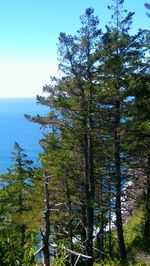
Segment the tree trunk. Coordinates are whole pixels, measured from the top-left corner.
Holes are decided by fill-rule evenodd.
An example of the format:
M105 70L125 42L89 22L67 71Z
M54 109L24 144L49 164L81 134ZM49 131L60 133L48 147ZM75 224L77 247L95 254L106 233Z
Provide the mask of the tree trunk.
M100 223L101 221L100 230L100 247L99 247L101 252L104 252L104 214L102 210L101 216ZM100 253L100 258L103 259L104 258L104 254L102 253Z
M103 195L104 197L103 192L103 177L101 177L100 186L100 197L99 202L100 200L100 207L99 205L100 211L100 230L98 236L98 248L100 251L99 255L100 259L100 260L104 259L104 253L103 255L104 249L104 202Z
M20 241L21 255L20 253L21 261L22 266L24 263L24 253L25 237L25 226L26 225L22 224L19 226L20 234ZM22 193L20 190L19 195L19 210L21 216L23 212L23 200Z
M66 182L67 198L67 202L69 217L69 232L70 244L70 248L73 252L74 249L73 240L73 235L72 220L72 206L71 202L70 193L67 181ZM70 266L73 266L74 264L74 258L72 252L70 255Z
M119 252L120 250L120 256L122 264L123 265L126 259L126 252L124 240L123 231L122 219L121 206L121 171L120 152L121 154L120 145L120 134L119 130L120 126L120 104L118 101L116 104L116 110L115 129L115 180L116 194L115 205L116 219L116 223L118 238Z
M112 234L111 221L111 210L109 210L109 237L108 235L109 241L109 254L112 259Z
M85 149L85 167L86 187L86 231L86 247L85 245L86 251L86 255L91 257L92 259L88 259L86 264L87 266L91 266L93 265L93 234L94 214L94 205L93 207L94 201L94 176L93 157L93 146L91 137L87 134L86 133L85 140L85 144L86 142Z
M86 263L86 266L92 266L93 264L93 221L94 211L92 207L91 208L87 206L87 228L86 243L86 255L91 257L91 259L88 259Z
M83 205L81 207L81 215L82 219L81 217L82 221L81 234L81 242L84 243L85 243L86 239L86 207L87 206Z
M24 263L24 252L25 238L25 225L23 224L21 224L20 227L21 241L21 245L20 243L21 249L21 262L23 266Z
M45 193L45 208L44 215L45 227L45 231L43 235L43 250L44 262L44 266L50 266L50 262L49 245L50 228L50 224L49 217L50 213L49 196L49 187L48 189L49 177L47 175L46 170L44 173L44 177Z
M104 257L104 253L103 255L104 249L104 216L103 211L101 211L100 218L100 230L97 236L97 246L100 251L99 256L101 261Z
M112 219L112 215L111 208L112 210L111 197L111 187L110 172L109 174L109 185L108 183L109 191L109 208L108 212L109 222L109 234L108 238L109 244L109 254L112 259L112 223L111 225Z
M149 238L150 236L150 155L148 155L147 170L147 181L146 196L146 208L145 223L144 234L145 238Z

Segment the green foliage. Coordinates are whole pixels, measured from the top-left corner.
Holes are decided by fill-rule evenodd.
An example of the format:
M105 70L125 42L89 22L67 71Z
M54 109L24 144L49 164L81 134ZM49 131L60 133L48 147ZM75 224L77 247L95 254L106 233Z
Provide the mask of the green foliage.
M61 258L57 258L53 260L52 265L53 266L66 266L67 261L68 260L63 257L59 257Z
M125 242L127 250L127 260L126 265L130 266L135 265L149 265L147 263L149 259L150 245L150 239L146 240L143 236L144 216L143 208L144 207L140 206L134 212L132 216L128 217L128 219L124 225L124 234ZM114 256L116 256L117 252L117 246L114 246L113 251ZM117 262L116 257L114 260L116 264L113 265L120 265L119 259L117 264ZM113 232L113 237L117 238L116 237L116 231Z
M2 266L9 265L15 266L19 265L31 266L35 264L34 255L37 244L42 238L46 240L48 249L48 239L54 243L56 248L56 258L52 261L53 266L61 266L69 264L72 258L66 259L66 248L91 256L97 261L93 266L103 265L108 266L121 265L125 255L124 238L128 254L126 265L147 265L148 256L143 259L136 254L140 252L148 252L150 243L148 238L144 241L143 234L144 220L149 217L149 186L143 188L145 199L144 207L137 208L133 215L126 221L122 228L122 215L121 197L124 192L123 185L127 182L129 174L135 186L135 191L138 189L135 180L134 170L139 178L143 170L142 182L146 175L148 184L149 173L147 159L149 155L150 123L149 85L150 81L148 69L149 61L146 57L147 51L149 47L147 31L141 31L134 35L130 33L133 13L123 10L123 0L114 0L113 5L108 8L112 11L111 24L107 25L104 33L99 27L99 21L91 7L87 9L81 19L81 27L74 36L60 33L58 46L60 78L52 78L50 85L45 85L43 90L48 96L37 97L38 102L51 108L48 115L44 117L37 115L36 117L26 116L29 120L38 123L48 129L40 143L43 148L40 158L43 167L36 169L32 169L32 161L28 160L26 154L16 141L12 158L12 166L7 173L1 176L0 200L2 203L0 207L0 262ZM48 214L47 221L51 228L45 226L45 188L46 184L49 201L47 205ZM111 214L116 212L116 223L117 229L111 229ZM102 251L109 253L112 259L105 259ZM43 172L47 172L47 180L43 182ZM97 250L92 253L94 239ZM143 200L139 195L138 203ZM105 231L109 224L109 231ZM47 236L50 228L51 234ZM144 5L149 9L149 4Z
M29 248L31 249L27 248L25 249L24 258L24 266L34 266L35 264L35 256L34 258L35 249L33 248Z
M144 217L144 214L141 208L138 208L134 213L132 217L129 217L127 222L124 226L124 230L125 240L128 252L129 253L130 251L131 253L132 247L136 247L136 242L140 241L142 238L142 233Z
M110 259L111 260L107 260L99 263L94 263L93 266L101 266L99 265L106 266L117 266L118 265L119 266L119 264L115 263L114 261ZM119 263L119 262L118 261L118 263Z
M24 150L20 147L18 143L15 143L14 148L12 155L13 166L9 169L7 174L1 175L1 183L3 186L0 190L0 199L2 203L0 210L0 220L1 218L0 230L1 248L2 252L5 254L0 262L9 265L22 265L25 256L27 260L27 251L26 249L27 241L31 241L31 237L29 236L32 232L27 230L27 216L28 212L31 212L31 207L29 203L30 195L30 189L32 185L32 180L34 171L31 167L32 161L28 160L26 154L24 154ZM27 235L28 231L28 236Z

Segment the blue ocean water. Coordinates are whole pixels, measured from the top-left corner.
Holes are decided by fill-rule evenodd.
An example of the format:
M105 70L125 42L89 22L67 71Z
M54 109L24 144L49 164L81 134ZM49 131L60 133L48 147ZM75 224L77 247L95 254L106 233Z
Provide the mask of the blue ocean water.
M10 157L13 150L14 142L18 142L21 147L25 149L25 153L28 155L28 159L34 160L34 165L38 165L38 155L42 150L39 144L39 140L43 137L42 132L39 125L35 123L29 122L25 117L24 119L24 114L37 115L35 114L46 115L49 110L47 107L40 105L36 103L36 99L0 99L0 173L6 172L7 168L11 166L12 164Z

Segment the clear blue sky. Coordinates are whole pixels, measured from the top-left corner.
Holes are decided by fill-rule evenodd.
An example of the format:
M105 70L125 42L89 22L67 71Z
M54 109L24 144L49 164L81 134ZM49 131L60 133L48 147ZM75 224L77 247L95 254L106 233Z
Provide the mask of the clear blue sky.
M79 16L82 15L87 7L93 7L101 22L101 25L104 26L110 18L110 13L107 9L107 5L111 4L111 0L0 0L0 98L5 97L33 97L42 92L42 85L49 82L49 76L55 74L57 71L57 45L59 33L63 31L69 34L74 34L80 26L80 21ZM125 7L130 11L135 11L135 15L133 25L133 29L144 28L148 28L149 20L145 14L144 4L147 0L125 0Z

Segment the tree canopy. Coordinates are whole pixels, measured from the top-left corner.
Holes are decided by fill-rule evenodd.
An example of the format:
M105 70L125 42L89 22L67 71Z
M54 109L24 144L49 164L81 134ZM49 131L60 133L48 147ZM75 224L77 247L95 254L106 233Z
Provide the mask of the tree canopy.
M136 248L142 251L142 244L147 252L149 251L150 235L150 149L149 94L150 83L149 62L149 30L143 29L134 34L130 30L135 13L124 10L124 0L115 0L108 8L111 13L111 20L103 31L100 27L99 20L92 8L87 8L80 18L81 26L74 36L61 32L58 41L58 51L60 78L52 77L50 85L43 86L43 96L37 96L38 103L49 107L49 112L47 116L38 115L33 117L29 114L25 115L28 120L48 129L40 141L43 150L39 155L41 166L35 169L19 144L15 143L12 158L13 165L6 174L1 175L1 182L0 197L2 204L0 211L1 224L0 229L0 254L4 265L35 265L41 253L45 265L69 265L73 266L80 265L91 266L106 265L140 265L136 259ZM132 236L128 235L128 223L132 230ZM144 5L149 10L149 2ZM137 233L135 229L135 223L137 227Z

